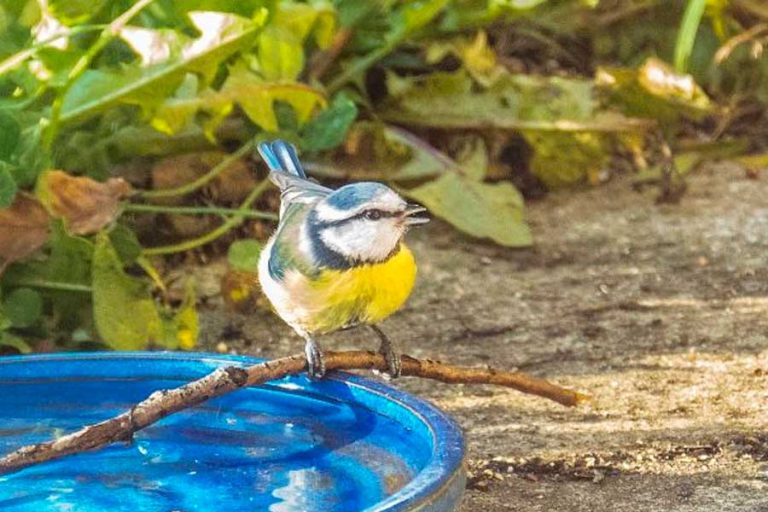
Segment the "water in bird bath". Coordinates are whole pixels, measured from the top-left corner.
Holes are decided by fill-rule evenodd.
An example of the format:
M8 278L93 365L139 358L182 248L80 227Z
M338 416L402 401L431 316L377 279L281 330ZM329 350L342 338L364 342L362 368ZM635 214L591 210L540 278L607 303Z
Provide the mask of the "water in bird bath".
M362 510L390 497L414 479L428 465L434 447L432 432L416 417L403 421L402 414L388 415L398 408L370 408L354 399L359 390L345 382L331 380L311 384L301 377L270 385L240 390L169 417L136 434L133 441L39 465L0 478L0 507L4 510L69 511L268 510L278 512L322 510ZM85 376L85 367L71 375L50 376L50 365L39 378L28 375L4 376L0 384L0 449L3 454L21 445L41 441L121 413L157 389L178 387L189 379L170 378L158 367L158 375Z

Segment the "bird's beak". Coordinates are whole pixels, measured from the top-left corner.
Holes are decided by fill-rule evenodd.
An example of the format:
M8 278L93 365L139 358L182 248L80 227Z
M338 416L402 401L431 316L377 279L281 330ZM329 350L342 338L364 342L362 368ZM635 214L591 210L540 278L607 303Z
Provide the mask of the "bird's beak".
M404 212L404 221L406 225L417 225L427 223L430 219L423 215L419 215L428 211L424 207L414 204L408 204Z

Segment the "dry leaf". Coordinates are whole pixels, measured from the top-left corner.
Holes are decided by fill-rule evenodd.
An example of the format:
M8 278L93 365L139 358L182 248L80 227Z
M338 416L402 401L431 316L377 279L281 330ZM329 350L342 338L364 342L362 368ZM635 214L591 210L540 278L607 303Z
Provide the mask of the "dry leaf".
M15 201L9 208L0 210L0 274L7 265L15 261L22 259L31 254L44 245L49 236L49 216L44 207L33 197L24 193L19 193L16 197Z
M119 201L131 194L132 188L123 178L112 178L104 182L98 182L86 177L74 177L62 171L54 170L45 173L39 180L37 194L41 201L53 216L62 218L68 231L77 235L91 234L97 232L115 220L119 211Z

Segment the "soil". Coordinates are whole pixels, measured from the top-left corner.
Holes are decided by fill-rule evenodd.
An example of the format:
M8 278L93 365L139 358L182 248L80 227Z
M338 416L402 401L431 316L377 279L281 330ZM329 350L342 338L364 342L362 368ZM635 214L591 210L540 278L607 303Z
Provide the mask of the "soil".
M420 265L418 285L407 307L382 325L408 354L464 364L516 368L592 394L593 403L572 409L510 390L480 386L455 386L403 378L394 385L427 398L451 414L466 431L470 477L461 512L527 511L768 511L768 178L749 179L743 170L729 164L712 164L690 177L688 191L679 205L655 205L652 191L637 193L626 178L586 191L556 193L528 206L528 216L537 239L534 249L512 251L466 237L437 221L408 235ZM303 342L266 312L241 315L217 307L205 313L203 349L225 349L268 357L300 352ZM363 330L332 335L322 340L324 348L375 348L375 339Z

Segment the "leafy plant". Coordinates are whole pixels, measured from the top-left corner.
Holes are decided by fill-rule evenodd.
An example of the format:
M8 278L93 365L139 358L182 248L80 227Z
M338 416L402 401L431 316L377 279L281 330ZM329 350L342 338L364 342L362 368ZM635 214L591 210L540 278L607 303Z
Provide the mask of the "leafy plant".
M519 166L547 188L602 182L617 152L643 153L649 131L673 138L680 125L718 113L710 92L733 94L749 88L760 98L768 71L751 73L749 85L735 69L752 56L744 51L745 37L722 46L717 67L712 58L722 42L749 31L745 18L728 15L731 3L754 18L765 15L754 3L722 0L676 2L663 24L634 23L624 12L652 15L668 8L665 2L645 2L638 12L626 1L543 0L471 2L456 0L303 1L111 0L76 2L19 0L0 7L0 344L28 352L38 339L54 339L65 345L94 340L116 349L193 347L198 331L193 284L170 287L156 257L195 249L220 239L248 220L272 221L275 214L254 208L270 204L263 196L268 183L241 162L251 156L257 140L280 136L298 144L312 173L322 180L375 179L386 181L464 233L510 247L530 246L533 238L525 221L523 197L512 183ZM261 242L249 239L230 244L230 267L250 283ZM522 140L532 156L512 164L504 157L513 139ZM195 227L194 234L162 231L166 216ZM200 150L229 150L231 155L208 165ZM232 289L243 296L239 280Z

